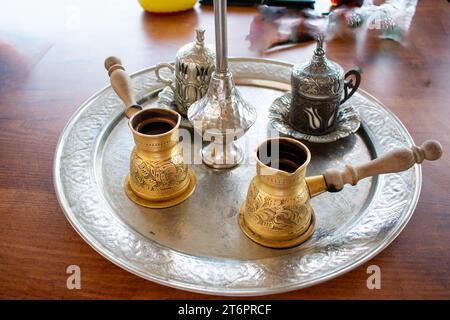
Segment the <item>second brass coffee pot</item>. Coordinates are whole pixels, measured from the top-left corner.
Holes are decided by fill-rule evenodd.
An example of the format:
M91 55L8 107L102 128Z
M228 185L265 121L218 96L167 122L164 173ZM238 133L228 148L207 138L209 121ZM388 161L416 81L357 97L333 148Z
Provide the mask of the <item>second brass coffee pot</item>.
M248 190L247 197L240 210L239 221L242 230L253 241L264 246L275 248L286 248L295 246L305 241L313 234L315 226L315 218L313 209L308 200L326 191L335 192L342 190L345 184L355 185L359 180L376 175L403 171L426 160L437 160L442 155L442 148L438 141L431 140L427 141L420 147L414 146L410 149L400 149L392 151L380 157L360 166L352 166L348 165L341 171L334 169L327 170L323 175L305 177L307 168L311 158L311 154L308 148L299 141L289 138L273 138L265 141L258 147L256 157L256 175L251 182Z

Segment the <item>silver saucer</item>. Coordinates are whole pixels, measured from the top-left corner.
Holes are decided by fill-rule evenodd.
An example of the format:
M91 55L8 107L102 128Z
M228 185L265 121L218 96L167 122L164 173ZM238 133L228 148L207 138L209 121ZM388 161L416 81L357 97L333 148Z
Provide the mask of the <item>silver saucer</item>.
M340 106L337 117L337 121L336 130L330 133L324 135L318 136L311 135L297 131L289 124L288 115L292 97L290 91L275 100L269 108L269 119L272 126L281 133L297 139L315 143L330 143L346 137L354 133L359 129L361 122L358 111L353 106L351 103L346 103Z
M177 108L173 90L170 86L166 86L158 95L158 107L163 108L167 107L174 110L177 110Z

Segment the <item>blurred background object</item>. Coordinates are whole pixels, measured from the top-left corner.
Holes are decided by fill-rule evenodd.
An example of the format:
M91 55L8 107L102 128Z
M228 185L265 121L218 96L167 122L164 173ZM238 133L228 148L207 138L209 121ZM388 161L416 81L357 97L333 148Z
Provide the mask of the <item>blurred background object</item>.
M317 0L231 0L227 2L229 6L249 6L266 5L271 6L286 7L299 9L308 8L313 8ZM207 4L205 5L213 4L214 0L200 0L200 4ZM331 0L318 0L318 2L328 2Z
M144 9L149 12L158 13L171 13L175 12L184 11L192 8L198 0L139 0L139 2Z
M250 42L250 49L255 51L262 52L274 47L291 43L298 43L311 40L318 33L325 34L327 41L337 37L351 36L355 37L358 43L358 47L362 48L369 32L376 32L379 38L397 41L403 44L407 41L408 30L415 12L417 0L388 0L376 6L372 0L333 0L316 2L314 9L306 8L300 10L288 8L263 5L258 7L259 14L255 16L250 27L250 32L247 38Z
M0 100L3 94L12 93L10 92L20 86L26 78L29 72L33 67L45 54L51 46L50 43L42 39L27 35L5 32L0 27Z

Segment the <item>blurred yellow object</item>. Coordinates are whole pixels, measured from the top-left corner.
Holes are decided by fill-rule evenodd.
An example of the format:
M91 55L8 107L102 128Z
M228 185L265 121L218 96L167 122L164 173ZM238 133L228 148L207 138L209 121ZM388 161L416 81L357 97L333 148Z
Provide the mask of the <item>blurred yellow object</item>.
M198 0L139 0L139 2L144 9L149 12L160 13L167 13L187 10L192 8Z

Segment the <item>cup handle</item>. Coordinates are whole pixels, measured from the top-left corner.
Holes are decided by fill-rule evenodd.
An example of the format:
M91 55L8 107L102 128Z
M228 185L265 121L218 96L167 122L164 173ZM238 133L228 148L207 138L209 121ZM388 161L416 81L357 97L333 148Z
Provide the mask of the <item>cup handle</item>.
M347 100L355 93L359 86L361 81L361 75L359 71L355 69L353 69L348 71L345 75L344 82L344 97L340 104L344 103ZM346 79L349 78L348 80Z
M337 192L342 190L345 184L357 185L357 182L365 178L387 173L394 173L404 171L410 168L415 164L419 164L426 160L433 161L439 159L443 152L441 144L435 140L427 140L420 147L416 146L409 148L403 148L391 151L378 158L361 165L355 166L346 165L342 172L335 169L327 170L323 175L307 177L306 180L311 198L325 191L333 192Z
M160 75L160 71L161 69L166 68L170 70L173 74L175 73L175 69L174 66L168 63L162 63L158 64L155 70L155 73L157 80L171 87L174 92L175 90L175 89L173 85L173 80L165 78Z

